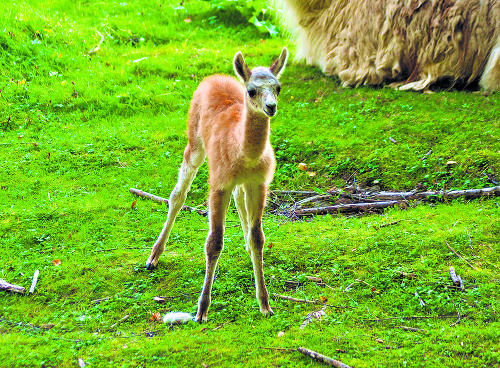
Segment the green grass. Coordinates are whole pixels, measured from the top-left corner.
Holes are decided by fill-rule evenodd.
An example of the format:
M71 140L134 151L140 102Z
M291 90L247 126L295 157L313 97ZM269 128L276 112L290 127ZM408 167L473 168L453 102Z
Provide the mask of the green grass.
M294 53L293 42L283 36L271 38L243 21L234 9L206 1L165 2L148 0L121 2L26 1L0 4L4 19L0 37L0 278L29 288L35 269L41 273L34 295L0 294L0 367L75 367L82 358L87 367L115 366L322 366L290 349L305 346L355 367L418 366L478 367L499 365L500 223L499 199L461 200L386 211L380 215L357 217L326 216L295 223L267 213L264 222L266 236L265 271L270 293L310 299L327 298L330 305L323 319L298 329L307 314L321 307L273 299L274 318L262 319L255 296L250 262L239 227L227 227L224 250L216 276L208 324L171 327L151 321L152 313L172 311L194 312L204 276L203 244L206 237L207 219L191 213L181 213L156 271L146 272L143 265L166 217L166 206L134 198L127 190L133 186L167 198L174 185L186 140L186 117L192 93L203 78L214 73L233 74L231 60L240 49L250 65L270 65L284 44ZM370 88L342 89L335 79L323 77L318 70L292 61L284 72L278 114L272 122L272 140L278 163L272 189L301 190L342 188L356 180L359 185L394 190L483 188L500 179L500 103L497 95L486 96L468 91L441 91L425 94ZM207 169L204 165L193 184L186 204L201 207L207 198ZM464 292L452 290L448 267L453 266L465 282ZM471 269L446 246L446 242L477 268ZM323 278L325 287L306 280L312 274ZM316 176L310 176L297 167L303 161ZM96 30L106 37L99 51L89 56L101 39ZM285 287L285 281L302 282L296 290ZM228 225L237 225L237 215L231 210ZM403 331L401 325L425 330L420 332ZM163 305L152 300L159 295L167 297ZM127 314L130 318L116 327L111 326ZM415 292L427 303L422 308ZM375 322L369 320L402 317Z

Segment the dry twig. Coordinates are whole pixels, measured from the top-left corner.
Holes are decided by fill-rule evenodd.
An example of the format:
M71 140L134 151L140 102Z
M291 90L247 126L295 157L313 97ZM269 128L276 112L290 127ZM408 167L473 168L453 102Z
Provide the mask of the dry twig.
M129 319L130 315L125 315L125 316L111 326L110 325L110 329L112 329L118 325L124 322Z
M400 328L405 331L416 332L426 332L426 330L422 329L415 328L406 326L398 326L398 328Z
M290 301L295 302L301 303L318 304L325 304L320 300L313 300L299 299L287 296L276 294L278 293L274 293L274 296L281 299Z
M451 251L452 249L452 252L465 262L466 262L466 264L475 270L477 270L477 268L470 263L458 253L449 245L447 241L445 241L446 244Z
M104 42L105 37L97 30L96 29L96 33L100 36L100 40L98 44L91 50L88 53L88 55L91 55L97 53L100 49L101 44Z
M31 286L29 292L30 294L34 294L33 293L37 284L39 274L39 270L35 270Z
M302 347L298 347L297 351L304 355L308 356L318 361L334 367L341 368L350 368L350 366L326 356L309 349Z
M144 191L133 188L130 188L130 192L138 196L145 198L147 198L159 203L165 203L168 207L169 203L168 200L165 198L154 195ZM208 215L208 211L202 210L192 207L186 206L182 206L182 210L191 212L195 212L203 216L207 216Z
M308 314L303 322L300 326L300 329L303 329L310 323L314 320L316 319L319 320L326 314L324 311L326 309L326 305L324 305L322 309L317 311L315 311L308 313Z
M411 320L432 319L445 319L452 318L456 317L456 314L448 314L448 315L426 316L409 316L391 317L387 318L367 319L363 319L363 321L368 322L382 322L394 320Z

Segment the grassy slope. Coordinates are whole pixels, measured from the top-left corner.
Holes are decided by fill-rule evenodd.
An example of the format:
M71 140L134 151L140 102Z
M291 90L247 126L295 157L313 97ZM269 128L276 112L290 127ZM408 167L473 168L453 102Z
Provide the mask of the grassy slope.
M0 300L0 366L75 366L80 357L90 366L106 366L112 361L120 366L215 365L291 366L318 364L295 353L260 347L291 348L303 345L355 366L407 365L484 366L498 364L499 224L498 200L459 201L359 218L326 217L298 223L284 223L279 217L265 216L265 232L269 243L265 256L269 292L304 298L328 297L329 304L352 307L348 309L327 308L327 318L300 331L299 326L307 313L319 308L277 300L272 303L276 316L262 320L255 302L250 260L246 257L239 228L227 228L226 245L215 282L209 325L172 328L149 321L152 313L179 310L194 312L203 277L202 245L206 235L206 220L192 213L179 216L168 250L155 273L144 272L143 264L165 217L165 207L142 200L133 207L128 188L137 187L166 197L174 184L185 141L185 121L191 95L203 77L215 73L232 74L231 57L241 48L250 65L269 64L284 44L294 47L287 39L266 39L243 25L233 25L221 12L217 22L207 2L190 0L182 10L163 2L94 2L86 3L51 1L0 6L6 17L1 31L0 128L0 278L29 287L34 270L41 270L37 292L32 296L3 294ZM325 78L316 70L294 62L285 70L279 115L273 120L273 142L278 160L274 189L324 189L349 183L353 177L368 187L376 180L386 189L412 189L419 183L433 189L489 186L483 173L498 181L500 154L499 97L452 91L427 95L381 89L341 89L335 80ZM393 320L375 323L365 320L398 316L434 316L457 312L468 317L453 325L456 319ZM205 200L207 172L204 166L194 183L188 202L197 206ZM446 287L451 264L465 280L466 292L456 293ZM321 275L329 288L306 282L296 291L284 288L284 280L305 281L305 275ZM477 265L474 271L447 249L445 241ZM98 29L107 38L92 58L86 54L99 43ZM306 162L317 175L312 177L297 169L298 162ZM419 333L404 332L401 324L426 330ZM160 306L151 299L158 294L170 297ZM110 326L127 314L131 317L115 329ZM427 302L425 309L420 306L415 291ZM382 224L402 220L398 224L377 229ZM48 323L56 325L48 331L40 327ZM433 152L425 161L420 160L431 148ZM402 276L413 271L415 279ZM98 304L93 300L110 298Z

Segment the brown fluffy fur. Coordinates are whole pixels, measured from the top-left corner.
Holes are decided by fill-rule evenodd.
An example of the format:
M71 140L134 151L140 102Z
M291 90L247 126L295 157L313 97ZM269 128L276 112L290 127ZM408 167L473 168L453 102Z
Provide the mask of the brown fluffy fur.
M298 58L306 60L308 64L319 66L325 74L338 76L345 86L374 85L390 83L403 89L425 90L433 83L443 78L468 83L479 82L484 89L495 91L500 88L500 45L499 41L500 23L500 0L274 0L284 9L283 16L290 29L297 29Z

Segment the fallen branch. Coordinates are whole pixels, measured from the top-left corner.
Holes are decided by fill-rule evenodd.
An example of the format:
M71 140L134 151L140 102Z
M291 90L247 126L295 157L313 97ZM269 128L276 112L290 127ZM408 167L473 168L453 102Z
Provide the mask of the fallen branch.
M312 208L308 208L300 210L294 211L295 216L322 215L332 213L350 213L354 212L367 211L386 208L391 207L398 205L404 205L404 201L384 201L382 202L366 203L362 203L344 204L324 207Z
M411 320L432 319L445 319L452 318L456 317L456 314L451 314L447 315L429 316L409 316L391 317L387 318L369 319L363 319L363 321L368 322L382 322L401 319L404 320Z
M350 366L326 356L311 350L303 347L298 347L297 351L304 355L309 356L309 357L318 361L334 367L341 368L350 368Z
M409 192L387 192L369 193L365 195L356 194L350 195L354 198L363 199L365 198L379 200L395 200L399 199L410 200L436 200L455 199L463 196L466 199L473 199L485 196L500 196L500 186L486 188L450 191L435 191L417 192L413 191ZM332 195L339 195L340 191L328 191Z
M415 328L406 326L398 326L398 328L400 328L405 331L416 332L426 332L426 330L422 329Z
M396 221L392 221L394 222L382 224L377 227L376 225L375 228L379 229L381 228L390 226L395 225L402 221L403 220L398 220Z
M475 270L477 270L477 268L470 263L458 253L449 245L447 241L445 241L446 244L451 251L452 249L452 252L465 262L466 262L467 265Z
M144 247L115 247L117 248L101 249L94 250L94 252L105 252L112 251L120 249L126 250L137 249L148 249Z
M167 204L167 207L169 205L169 201L165 198L154 195L144 191L133 188L130 188L130 192L138 196L145 198L147 198L159 203L163 203ZM208 215L208 211L202 210L192 207L186 206L182 206L182 210L191 212L195 212L203 216L207 216Z
M288 348L281 348L265 347L259 347L259 349L273 350L280 351L296 351L296 349Z
M319 193L315 191L280 191L274 190L270 192L271 195L284 196L286 195L291 196L312 196L319 195Z
M2 279L0 279L0 290L5 291L16 292L14 293L24 294L26 290L24 287L8 283L6 280Z
M352 309L355 307L339 306L328 304L320 300L313 300L299 299L287 296L281 295L274 293L273 295L277 298L293 302L301 303L316 304L322 304L326 307L329 307L339 309Z

